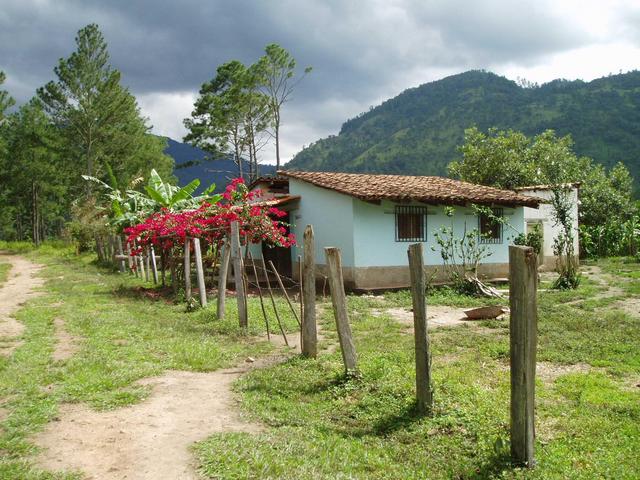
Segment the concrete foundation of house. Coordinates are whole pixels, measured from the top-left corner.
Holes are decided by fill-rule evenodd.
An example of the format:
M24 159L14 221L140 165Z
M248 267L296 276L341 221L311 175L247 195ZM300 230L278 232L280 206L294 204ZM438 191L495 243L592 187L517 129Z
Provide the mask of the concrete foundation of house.
M404 266L370 267L343 267L343 277L346 290L375 290L409 288L410 284L409 267ZM487 263L479 265L478 275L481 280L507 279L509 274L509 263ZM449 279L441 266L434 266L426 265L425 269L429 283L447 283ZM318 288L328 284L328 271L326 265L318 264L316 268L316 275ZM546 256L539 268L540 271L554 271L556 264L556 257ZM298 280L298 265L296 261L294 271L294 279Z

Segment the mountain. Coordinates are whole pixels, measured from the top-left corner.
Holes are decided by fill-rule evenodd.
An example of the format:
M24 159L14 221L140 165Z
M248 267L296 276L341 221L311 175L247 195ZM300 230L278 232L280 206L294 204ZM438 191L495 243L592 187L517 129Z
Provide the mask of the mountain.
M560 135L572 134L575 144L575 151L609 167L620 161L625 163L636 180L640 180L640 71L608 76L588 82L557 80L542 85L525 88L506 78L484 71L470 71L409 89L365 113L345 122L338 135L319 140L302 150L286 165L287 169L354 172L445 175L448 163L459 156L455 148L463 143L464 129L475 125L483 131L491 127L519 130L528 135L534 135L546 129L554 129Z
M178 180L178 184L184 186L197 177L201 182L198 192L215 182L217 192L223 191L225 187L230 181L238 176L238 167L230 157L211 160L209 154L203 150L188 144L178 142L170 138L166 138L167 144L164 153L172 157L175 161L174 174ZM260 165L260 175L267 175L275 173L275 165ZM249 172L249 163L245 161L243 167L243 172Z

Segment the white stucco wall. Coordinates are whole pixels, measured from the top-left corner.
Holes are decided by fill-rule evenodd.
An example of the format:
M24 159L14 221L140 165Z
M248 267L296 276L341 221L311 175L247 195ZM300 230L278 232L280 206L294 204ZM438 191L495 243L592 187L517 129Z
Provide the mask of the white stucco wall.
M290 195L300 195L301 198L298 209L291 212L292 231L296 235L298 246L292 249L293 260L302 254L303 233L307 224L311 224L314 228L315 252L316 263L325 265L324 247L337 247L341 249L343 267L354 267L353 216L353 197L315 186L306 182L290 178L289 191Z
M410 242L395 242L395 203L385 201L380 205L375 205L354 199L354 242L355 262L357 267L384 266L401 266L407 264L407 249ZM462 236L466 228L467 232L478 228L478 219L471 208L456 207L454 217L447 217L444 206L427 206L427 241L424 248L426 265L441 265L442 261L434 235L441 227L453 225L454 235ZM524 212L522 207L514 209L504 208L504 213L509 224L514 227L516 231L504 225L502 243L486 245L492 253L484 263L508 263L508 246L513 238L524 229ZM424 207L427 205L416 203L412 205Z
M561 227L555 224L553 213L553 206L549 203L542 203L537 209L526 207L524 210L525 222L531 222L540 221L543 226L543 253L544 257L554 257L553 244L555 239L561 231ZM578 188L574 187L570 194L570 200L572 203L572 209L571 213L573 221L574 235L574 248L577 255L579 246L578 226ZM519 193L529 196L533 196L547 200L551 199L553 194L550 189L520 189Z

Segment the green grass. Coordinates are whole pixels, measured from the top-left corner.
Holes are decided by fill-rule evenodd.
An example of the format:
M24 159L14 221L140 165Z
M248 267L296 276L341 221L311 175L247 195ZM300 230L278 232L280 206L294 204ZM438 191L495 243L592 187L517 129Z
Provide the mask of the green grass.
M4 262L0 262L0 285L2 285L7 280L9 273L11 269L11 264L9 263Z
M0 479L21 479L76 478L72 476L53 476L34 467L30 458L36 449L28 438L55 417L60 402L87 402L93 409L106 410L141 401L150 393L148 389L133 385L136 380L155 375L170 369L200 371L210 371L235 365L248 356L258 356L274 349L270 344L244 335L237 325L235 300L228 299L228 315L225 321L215 320L214 308L202 309L187 314L184 305L174 305L162 299L151 299L141 293L141 281L130 276L117 274L95 265L89 256L75 256L71 250L48 246L26 254L33 260L47 265L42 274L47 279L43 295L33 298L17 313L17 317L26 327L22 339L24 343L8 358L0 357L0 404L8 416L0 426ZM79 339L80 350L66 362L54 362L51 356L54 349L54 321L56 317L64 318L67 330ZM295 321L282 300L277 299L286 328L292 331ZM250 318L261 318L258 301L252 298L250 302ZM264 333L263 322L250 322L249 334ZM19 247L23 253L31 250ZM277 329L274 320L271 331Z
M337 479L488 479L640 478L637 453L640 448L640 320L616 309L616 301L635 294L640 265L615 258L598 264L622 291L613 298L604 297L605 286L585 278L577 292L540 292L538 361L547 362L559 371L555 378L537 378L537 467L532 470L515 469L509 464L508 429L509 414L508 321L491 321L431 331L435 404L432 417L419 417L414 410L414 372L413 338L383 310L389 307L409 307L412 299L407 291L375 296L349 296L348 301L360 368L360 376L344 378L340 352L321 354L317 361L295 357L279 365L256 370L242 377L235 386L245 414L266 427L262 433L217 434L193 446L200 470L206 477L228 479L324 478ZM243 334L237 325L235 301L229 298L227 320L214 320L215 305L187 313L183 304L174 304L154 294L152 286L130 276L113 273L58 245L45 245L36 251L24 245L14 249L46 265L44 295L32 298L16 317L26 325L23 342L10 358L0 358L0 400L7 415L0 428L0 479L80 479L79 475L40 471L32 462L35 449L29 438L55 417L61 402L83 402L100 411L142 401L150 391L135 385L135 381L170 369L209 371L236 364L245 357L268 353L274 347ZM80 350L67 362L53 362L54 318L63 317L68 330L80 340ZM428 304L464 307L486 304L485 300L470 298L443 288L430 290ZM330 304L322 307L323 348L337 341ZM249 300L250 335L260 335L265 329L257 297ZM282 299L278 299L286 330L293 333L297 324ZM268 304L272 333L279 331Z
M195 447L202 473L211 478L290 479L303 478L384 479L439 478L480 479L489 478L582 479L601 478L634 479L640 477L637 453L640 448L640 389L636 387L640 373L640 320L608 307L607 311L580 308L583 302L565 306L570 300L587 300L604 289L595 282L585 281L576 292L540 292L539 303L539 360L553 363L561 371L556 379L537 379L537 467L532 470L514 469L508 462L509 355L508 324L504 322L483 322L484 330L465 326L431 331L436 411L431 417L419 418L414 411L414 375L413 338L388 316L372 315L370 309L408 305L411 299L405 291L376 297L349 297L349 302L361 377L343 378L340 354L322 355L317 361L295 358L283 364L255 371L240 379L236 386L246 413L269 427L260 434L216 434ZM474 305L477 301L445 291L431 295L431 305L444 302L460 306ZM323 327L332 335L332 320L327 310ZM640 269L640 265L626 265L634 276ZM571 370L573 364L586 364L591 367Z

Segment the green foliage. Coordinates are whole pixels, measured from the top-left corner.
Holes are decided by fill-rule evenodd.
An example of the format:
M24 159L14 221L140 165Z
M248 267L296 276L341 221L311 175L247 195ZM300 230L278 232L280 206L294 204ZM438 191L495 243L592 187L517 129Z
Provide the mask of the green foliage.
M638 255L640 243L640 217L636 215L623 222L619 221L611 221L598 225L580 225L580 241L581 255L588 258L629 255L634 256Z
M425 175L445 175L449 162L458 159L457 147L464 143L464 130L476 126L480 132L495 127L501 130L515 129L530 137L552 128L561 138L571 133L578 156L589 156L609 170L618 162L623 162L636 180L640 177L640 162L636 153L640 148L640 98L637 94L640 83L640 72L636 71L594 80L590 82L557 80L535 88L524 88L505 78L485 71L470 71L407 90L343 124L339 135L321 139L299 152L286 167L291 169ZM522 173L516 168L514 175ZM513 158L505 155L507 161Z
M467 226L465 221L463 232L459 234L454 231L453 220L455 209L451 207L446 207L446 215L451 218L451 226L441 226L434 234L436 242L442 261L443 268L455 291L462 294L476 294L476 285L468 281L469 276L477 278L479 264L493 254L489 246L481 243L482 236L478 229L467 230ZM431 246L433 251L437 251L435 246Z
M543 245L543 233L540 224L536 224L532 232L526 233L521 233L517 235L514 239L513 243L516 245L520 245L529 246L533 248L535 252L539 255L542 251Z
M230 61L219 66L213 79L203 84L200 90L200 95L195 103L191 118L185 119L184 123L189 132L183 139L217 156L224 154L231 154L238 166L238 173L241 178L244 174L240 159L247 154L249 158L249 179L253 180L259 176L259 152L269 140L271 129L275 141L277 169L280 165L280 130L282 105L288 101L296 85L311 69L307 66L302 77L295 78L295 59L283 48L276 44L270 44L265 49L265 55L252 65L247 66L237 60Z
M127 183L141 171L147 171L154 166L169 174L173 165L171 159L163 154L164 141L148 134L149 128L141 115L135 99L128 90L120 85L121 73L111 67L106 42L97 25L91 24L80 30L76 38L77 49L67 59L61 59L54 69L57 78L38 90L38 95L48 113L64 139L64 155L71 163L75 172L98 177L106 176L105 164L109 163L120 183ZM77 192L82 183L79 174L72 180Z

